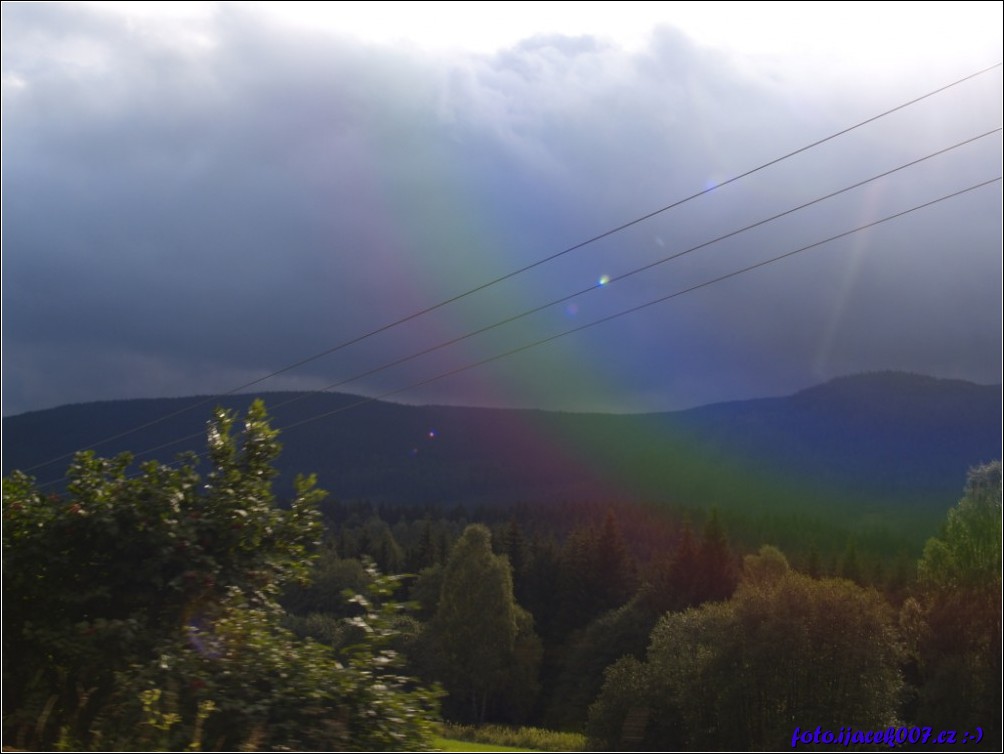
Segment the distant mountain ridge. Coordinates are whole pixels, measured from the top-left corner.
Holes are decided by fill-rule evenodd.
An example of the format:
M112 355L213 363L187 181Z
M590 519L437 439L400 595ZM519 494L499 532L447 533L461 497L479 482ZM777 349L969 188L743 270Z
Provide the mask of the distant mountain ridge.
M317 473L320 485L337 498L408 504L574 501L578 499L667 503L698 507L714 505L740 511L841 504L864 515L871 511L908 508L912 513L939 516L958 499L968 468L1001 455L1001 387L891 372L847 376L783 397L720 403L677 412L625 415L407 405L373 401L350 407L364 399L347 394L263 393L277 428L325 415L281 434L279 491L288 490L295 473ZM3 473L26 468L196 404L200 398L113 401L72 405L3 418ZM188 442L159 449L152 457L170 461L179 451L204 449L203 431L214 403L243 412L253 396L227 396L96 448L100 456L159 447L180 437L196 436ZM63 476L67 460L31 472L43 483Z

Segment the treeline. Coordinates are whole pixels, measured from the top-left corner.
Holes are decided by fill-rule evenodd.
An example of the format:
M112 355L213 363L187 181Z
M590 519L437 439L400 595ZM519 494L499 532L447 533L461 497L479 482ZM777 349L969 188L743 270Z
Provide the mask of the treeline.
M299 481L297 498L280 506L270 490L278 444L261 405L254 405L238 438L232 414L219 413L210 431L210 472L198 474L194 458L174 468L148 463L139 475L127 474L128 457L107 461L83 453L72 466L69 493L47 497L21 473L4 481L4 743L22 748L421 749L429 744L433 722L526 724L587 733L596 749L790 749L795 728L841 731L918 726L970 734L969 748L998 749L1001 741L1001 468L998 462L972 471L961 501L920 556L881 555L851 543L841 549L750 547L715 511L672 514L617 504L467 509L405 508L320 500L309 479Z
M515 525L523 545L535 549L552 544L561 545L573 531L597 527L611 511L631 557L641 568L665 558L685 536L699 536L711 515L717 516L737 560L768 542L782 549L794 568L818 576L840 576L894 594L906 593L914 579L923 539L914 545L915 536L902 537L891 524L849 526L835 510L831 516L824 513L743 512L734 510L707 510L679 504L642 504L632 501L555 500L544 503L500 503L488 505L406 505L325 499L320 505L328 541L344 558L372 557L385 572L415 573L434 562L444 563L451 545L469 523L484 523L493 532L493 550L510 556L518 583L522 552L510 553L505 544L509 529Z
M655 548L652 557L641 561L626 540L615 511L592 508L593 522L578 509L579 523L568 529L566 522L530 519L526 526L516 516L475 526L472 517L460 507L444 513L426 509L420 518L395 509L376 510L362 503L327 512L337 522L330 527L310 585L288 589L282 602L291 615L288 624L304 635L330 640L351 611L337 600L343 589L361 589L366 582L364 563L371 559L382 571L410 573L407 595L417 604L413 617L421 622L418 634L433 622L449 589L443 585L452 562L457 569L457 548L476 528L481 546L506 565L512 598L532 620L532 630L540 655L532 671L520 670L528 684L522 688L509 683L511 694L491 694L482 714L472 718L467 709L457 709L454 718L466 722L532 722L558 727L582 727L589 704L599 691L604 668L625 652L643 654L649 633L661 613L729 597L739 580L739 558L729 545L716 513L697 533L686 521L678 528L661 522L663 548ZM439 681L448 674L441 668L430 667L427 648L407 652L420 674ZM502 607L472 603L470 613L494 613ZM381 515L400 514L392 525ZM451 697L444 701L448 713L452 713Z
M853 545L825 560L814 547L802 552L797 568L774 546L744 555L734 546L715 511L700 525L626 513L643 546L634 548L619 521L625 509L579 507L574 525L539 513L504 520L496 508L478 525L465 509L410 511L357 504L328 508L332 524L312 585L286 593L290 625L303 635L337 642L336 628L348 613L331 609L330 595L362 585L364 560L373 559L389 570L411 572L409 596L418 605L401 646L415 675L445 686L444 712L452 721L521 723L587 732L602 748L772 748L787 745L796 726L938 726L954 730L982 729L991 749L999 738L1000 600L1000 465L974 470L959 508L953 511L941 539L933 539L919 562L899 555L884 562L861 558ZM496 616L517 615L508 639L497 643L492 665L479 638L490 635ZM487 584L489 555L495 558L496 590L488 594L447 573L477 573L473 583ZM464 681L457 647L476 645L483 654ZM465 683L476 677L481 684L476 705ZM447 624L443 612L464 617Z

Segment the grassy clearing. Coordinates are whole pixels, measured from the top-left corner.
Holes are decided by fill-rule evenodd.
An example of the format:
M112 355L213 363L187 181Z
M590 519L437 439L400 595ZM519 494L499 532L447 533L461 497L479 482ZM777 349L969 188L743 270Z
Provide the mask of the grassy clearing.
M582 734L567 733L539 728L525 727L516 728L496 725L470 726L446 724L443 728L443 736L459 742L470 742L463 745L481 744L499 748L477 749L451 749L471 751L536 751L551 752L586 751L586 739Z
M509 746L505 746L481 743L476 743L454 739L438 737L433 739L433 746L437 749L449 752L479 752L483 751L500 752L529 752L537 750Z

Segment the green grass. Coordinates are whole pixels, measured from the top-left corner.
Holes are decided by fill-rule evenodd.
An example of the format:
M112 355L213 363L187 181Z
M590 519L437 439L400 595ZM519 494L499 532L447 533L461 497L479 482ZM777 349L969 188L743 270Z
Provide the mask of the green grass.
M457 742L462 746L471 747L483 745L489 748L474 748L446 749L454 751L526 751L549 752L582 751L586 750L586 738L582 735L529 727L512 727L497 725L485 725L477 726L445 724L442 731L445 740Z
M480 752L484 751L503 752L531 752L540 750L480 743L474 743L453 739L438 737L433 739L433 746L437 749L450 752Z

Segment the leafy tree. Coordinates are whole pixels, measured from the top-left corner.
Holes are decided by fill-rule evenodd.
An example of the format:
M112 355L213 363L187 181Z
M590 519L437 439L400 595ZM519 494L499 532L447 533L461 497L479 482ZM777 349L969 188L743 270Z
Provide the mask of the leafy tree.
M755 557L745 557L743 573L746 584L751 586L773 584L784 578L791 570L788 560L780 550L772 546L765 546L761 548Z
M942 535L928 541L918 567L919 589L918 600L908 600L903 609L906 623L914 629L907 633L919 676L917 721L969 731L979 725L987 733L980 745L991 750L1000 746L1002 608L1001 553L1002 519L1001 466L999 461L971 470L962 500L949 512Z
M4 482L4 740L21 747L118 748L233 748L240 746L339 748L372 745L410 749L425 744L435 699L396 675L394 655L382 646L390 634L387 615L397 610L393 601L380 608L364 598L357 620L366 623L368 640L338 657L322 645L299 641L279 626L282 614L276 600L283 586L306 577L320 530L312 478L298 478L295 497L285 509L276 505L271 486L279 446L262 403L254 402L237 437L234 414L219 410L208 427L209 472L203 478L192 455L173 467L149 462L135 475L128 474L129 455L107 460L80 453L69 470L67 496L43 496L28 476L16 472ZM382 596L390 586L379 579L373 587Z
M510 668L504 676L495 707L495 716L498 721L510 723L523 723L528 720L534 708L540 690L539 677L539 670L543 654L543 643L534 631L534 620L532 614L516 604L517 633L512 652Z
M970 470L963 497L955 508L949 511L942 536L928 540L919 568L920 579L924 585L937 589L958 590L978 590L985 593L1000 593L1002 558L1001 548L1002 526L1001 463L999 461Z
M441 595L444 569L442 565L437 564L423 569L418 573L409 591L409 598L416 603L416 615L423 620L430 620L437 612Z
M621 607L603 614L582 631L573 634L569 645L561 654L560 670L552 691L545 721L547 726L562 729L580 729L587 719L589 706L597 697L603 684L605 669L620 658L628 655L643 659L650 635L660 615L653 610L651 603L644 595L639 595Z
M359 613L355 606L345 600L344 591L363 592L371 580L368 570L361 560L340 557L333 547L328 546L321 549L312 566L309 582L297 581L286 585L281 596L280 603L288 612L303 615L321 613L342 617L347 617Z
M587 734L597 750L638 750L639 744L646 743L652 738L648 725L654 705L654 680L651 666L628 654L609 666L604 673L603 691L591 707L587 729ZM670 745L667 740L661 744Z
M391 530L387 523L376 514L366 522L361 539L360 549L357 555L368 556L374 559L379 567L386 572L397 573L403 569L405 558L403 550L395 539Z
M793 727L808 719L836 730L852 721L859 727L891 725L895 720L902 682L899 670L900 646L890 607L876 591L863 589L844 579L815 579L780 567L784 557L772 548L763 548L759 555L747 558L748 570L758 570L762 577L745 582L730 604L735 608L736 634L742 643L727 641L721 654L737 657L744 672L737 674L722 673L716 680L721 695L718 707L721 724L735 714L737 719L735 744L747 748L773 748L789 742Z
M648 748L767 749L789 746L792 729L808 720L836 729L848 724L865 727L893 724L901 686L898 643L888 606L877 593L843 580L817 580L791 571L784 556L774 548L765 548L745 561L746 578L729 602L715 602L664 616L652 633L648 653L646 695L636 702L617 698L627 686L611 674L591 712L591 729L598 742L610 746L621 745L622 723L613 712L645 703L655 727L642 731L642 740Z
M454 712L468 719L481 722L485 719L491 699L505 690L515 691L514 680L518 677L535 684L539 651L533 651L532 617L518 606L513 595L511 570L507 559L492 552L490 531L482 524L469 525L454 547L443 573L441 593L437 610L429 626L426 640L435 659L435 674L458 704L452 708ZM527 695L528 688L518 688L520 694Z

